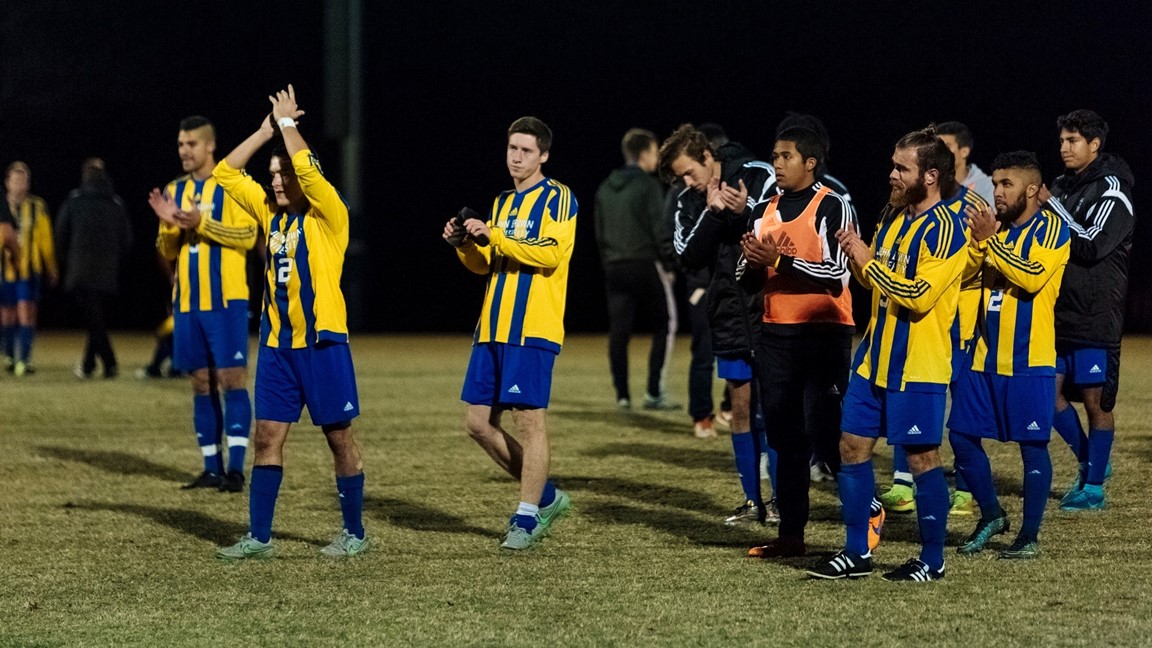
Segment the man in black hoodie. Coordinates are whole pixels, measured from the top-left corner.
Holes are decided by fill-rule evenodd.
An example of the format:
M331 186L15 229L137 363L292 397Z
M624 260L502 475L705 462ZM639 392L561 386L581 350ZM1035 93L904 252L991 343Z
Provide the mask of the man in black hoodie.
M1070 511L1098 509L1105 507L1103 484L1110 471L1109 458L1115 430L1113 412L1118 386L1120 349L1127 288L1127 278L1134 223L1131 190L1134 180L1131 170L1121 158L1101 151L1108 134L1108 124L1092 110L1077 110L1058 118L1060 152L1067 170L1053 182L1050 194L1042 190L1041 200L1065 219L1071 230L1071 254L1055 309L1055 325L1057 352L1054 427L1081 461L1077 478L1061 502L1061 509ZM1080 393L1088 416L1089 434L1085 436L1079 416L1062 393L1065 385Z
M132 229L122 200L115 194L102 160L92 157L82 165L82 182L78 189L73 190L61 208L56 224L57 247L64 261L64 289L78 301L88 334L83 358L74 371L79 378L90 378L94 373L97 355L102 361L104 378L114 378L118 372L117 361L107 334L106 317L110 300L118 293L120 269L132 245Z
M652 174L658 168L659 154L656 136L649 131L633 128L625 134L621 144L626 166L614 170L598 189L595 200L594 225L605 274L609 322L609 356L618 409L632 409L628 377L628 343L637 314L652 319L653 333L644 409L674 409L678 406L671 402L665 393L664 384L678 317L673 299L671 266L672 252L671 232L663 219L663 186Z
M665 141L660 152L660 164L666 178L682 180L687 188L678 198L673 241L677 255L686 269L711 268L711 278L705 295L719 375L727 381L732 404L732 442L745 500L725 521L729 524L763 523L767 514L760 495L759 444L752 430L752 403L753 359L762 311L760 292L746 290L739 282L737 274L742 265L741 238L750 228L751 206L760 203L775 192L775 178L771 165L755 160L743 146L730 142L714 150L703 133L690 124L683 124Z

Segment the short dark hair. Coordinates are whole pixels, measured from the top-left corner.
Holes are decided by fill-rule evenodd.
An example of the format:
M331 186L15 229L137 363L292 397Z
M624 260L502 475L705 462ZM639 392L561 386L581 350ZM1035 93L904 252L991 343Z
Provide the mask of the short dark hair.
M690 123L685 123L678 127L664 142L660 150L660 172L667 180L675 180L675 175L671 169L671 164L682 155L687 156L701 164L705 163L704 155L706 151L715 158L715 152L706 135Z
M652 146L658 143L655 135L651 131L638 128L633 128L628 130L622 138L621 147L622 154L627 162L632 163L637 161L640 154L646 151Z
M999 154L994 160L991 167L992 172L1003 169L1020 169L1029 172L1037 183L1042 182L1042 170L1037 155L1033 152L1021 150Z
M1100 116L1092 110L1079 109L1057 118L1058 129L1079 133L1088 141L1099 138L1102 148L1104 144L1109 131L1108 123Z
M966 147L970 149L974 148L974 140L970 130L965 124L957 121L947 121L936 125L935 130L937 135L950 135L955 137L958 147Z
M106 170L105 163L101 158L92 157L84 160L81 169L81 180L82 184L88 184L102 182L107 182L109 178Z
M779 124L776 129L777 139L780 139L780 134L787 130L794 128L805 128L815 133L820 139L823 145L826 157L830 147L830 140L825 126L821 120L814 115L789 111L787 115Z
M208 118L198 115L194 115L185 118L180 121L179 126L180 131L188 132L203 128L207 128L209 133L209 140L215 140L215 128L213 123Z
M527 116L516 119L510 126L507 134L510 138L513 134L527 134L535 137L541 153L547 153L550 149L552 141L552 130L541 120L532 116Z
M708 122L698 125L698 130L702 132L708 140L713 149L717 149L721 146L728 143L729 139L724 128L719 124L712 122Z
M955 178L955 158L944 142L938 136L933 123L927 127L905 135L896 144L897 149L914 149L917 156L917 163L921 177L928 169L937 169L939 176L938 182L942 199L952 196L958 187Z
M817 163L814 172L817 177L823 175L824 164L826 156L826 149L823 141L817 132L804 127L797 126L784 129L776 134L776 141L786 141L791 142L795 145L796 149L804 159L815 158Z

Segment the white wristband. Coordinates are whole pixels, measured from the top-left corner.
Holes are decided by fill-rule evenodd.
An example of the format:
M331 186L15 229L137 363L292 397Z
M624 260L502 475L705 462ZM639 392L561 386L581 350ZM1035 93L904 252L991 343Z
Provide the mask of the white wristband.
M286 128L296 128L296 122L292 118L286 117L282 117L277 120L278 125L281 129Z

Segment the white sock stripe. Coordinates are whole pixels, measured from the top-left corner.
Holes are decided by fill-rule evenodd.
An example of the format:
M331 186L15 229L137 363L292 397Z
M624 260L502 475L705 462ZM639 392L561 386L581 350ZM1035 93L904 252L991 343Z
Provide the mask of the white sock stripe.
M247 447L249 444L249 437L233 436L227 436L228 448L239 447Z
M218 445L210 445L208 446L200 446L201 451L204 457L209 457L215 456L219 454L220 448Z

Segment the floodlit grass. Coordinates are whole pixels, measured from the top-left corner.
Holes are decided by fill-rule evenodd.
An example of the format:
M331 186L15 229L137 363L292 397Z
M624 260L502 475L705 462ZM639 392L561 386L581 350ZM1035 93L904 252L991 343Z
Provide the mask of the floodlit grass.
M930 584L808 581L799 570L814 559L760 563L743 557L746 548L774 533L726 528L718 520L740 500L728 440L695 440L684 413L615 412L603 337L573 337L557 363L550 419L554 476L573 495L575 510L542 546L520 555L503 555L497 548L500 533L518 498L516 488L464 434L458 393L470 349L468 337L356 337L353 347L364 414L356 423L364 450L367 479L366 523L376 542L370 553L346 562L324 561L317 551L341 527L329 454L317 429L298 425L288 441L285 477L274 527L281 558L264 563L224 565L212 559L215 546L232 543L246 531L247 496L178 489L201 468L191 428L190 388L183 380L137 381L130 372L149 355L151 341L145 337L115 336L125 375L116 380L79 382L70 372L81 343L76 335L43 335L34 377L0 376L0 646L440 645L1146 645L1152 641L1152 583L1147 496L1152 412L1152 339L1126 340L1117 444L1106 512L1063 514L1051 500L1041 537L1043 554L1037 561L999 562L993 552L965 560L949 549L947 580ZM827 484L814 485L809 542L815 554L838 550L843 538L835 493ZM876 559L880 567L896 566L915 553L918 537L914 518L892 516ZM992 447L993 463L1014 528L1020 523L1020 461L1015 447ZM1069 451L1055 438L1055 491L1061 491L1075 471ZM688 343L676 347L672 394L684 395ZM633 341L634 391L640 395L646 341ZM875 460L881 483L888 483L889 453L883 448ZM971 518L950 522L953 543L972 529Z

